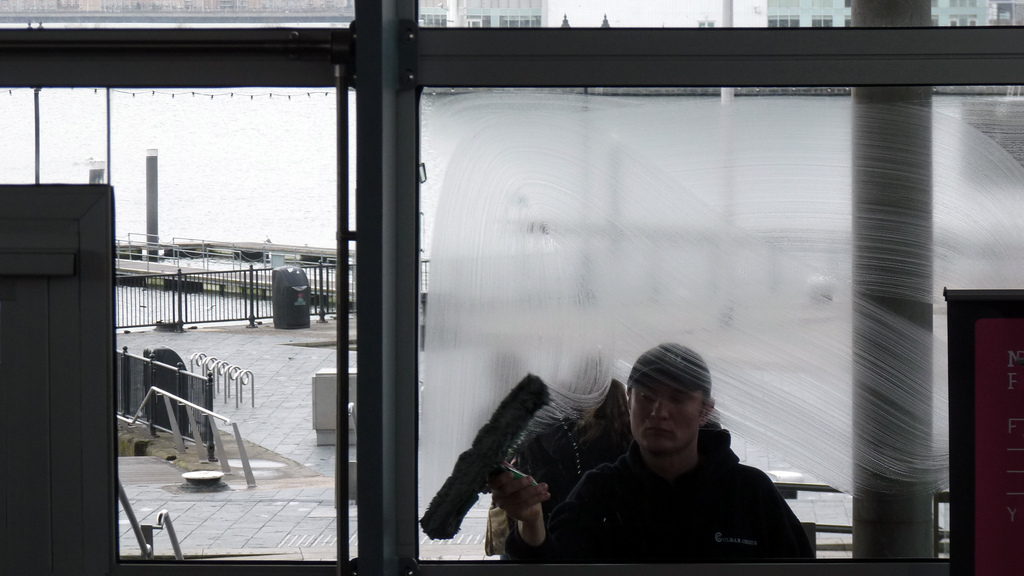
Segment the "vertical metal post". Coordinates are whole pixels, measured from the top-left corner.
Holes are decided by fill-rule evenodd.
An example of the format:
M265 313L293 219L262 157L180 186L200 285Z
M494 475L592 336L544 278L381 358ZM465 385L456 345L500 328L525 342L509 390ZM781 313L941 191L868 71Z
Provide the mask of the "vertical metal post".
M111 101L110 97L111 91L109 87L106 90L106 183L112 183L111 174L111 170L112 166L111 161Z
M208 452L208 460L211 462L217 462L217 457L214 452L215 448L215 444L220 439L215 437L216 431L212 421L212 417L208 416L204 420L203 430ZM203 387L203 406L208 410L213 410L214 402L214 385L212 372L207 372L205 384Z
M128 346L123 346L121 352L120 358L117 364L117 376L119 400L118 405L118 412L123 415L127 415L132 408L132 394L131 379L128 371L129 367L128 360Z
M930 115L916 110L930 111L931 87L873 87L853 89L853 341L854 557L932 557L932 485L925 470L901 470L898 475L878 464L894 460L915 468L918 461L928 461L927 450L931 443L932 331L932 144ZM854 27L931 26L930 1L854 0L852 13ZM892 450L891 458L878 450Z
M171 398L163 394L158 395L163 398L165 409L169 419L169 423L178 453L184 453L186 450L183 440L182 432L179 423L174 406L176 402L172 402Z
M326 305L325 301L328 296L327 283L327 278L323 261L321 258L317 268L318 284L318 297L317 302L319 314L319 318L318 323L326 323Z
M177 300L177 313L175 321L175 327L174 331L179 332L183 332L184 316L184 299L185 277L180 267L177 271L175 288Z
M400 67L400 50L414 50L419 38L415 23L417 3L409 0L357 0L359 48L355 56L358 77L357 122L357 221L359 274L356 293L360 300L357 327L359 363L358 395L360 417L357 421L359 516L373 520L359 523L359 575L364 576L391 576L418 554L417 505L417 379L418 265L418 90L415 70Z
M216 418L206 414L206 419L210 426L215 452L215 458L211 458L211 462L217 459L221 462L221 468L224 474L229 474L231 470L222 439L219 433L219 429L216 424Z
M255 328L256 326L255 322L256 318L255 311L255 296L254 292L255 288L254 267L251 263L249 269L247 286L244 289L245 296L249 311L248 322L249 320L248 328Z
M195 401L191 394L187 384L184 380L184 365L179 363L176 369L174 387L172 393L178 397L194 403ZM176 417L182 429L182 435L191 435L194 437L195 431L191 429L191 415L185 405L176 402L177 412ZM187 430L183 429L188 426Z
M231 422L239 454L240 459L246 479L248 487L252 488L256 486L254 475L247 454L237 423Z
M341 63L335 65L337 163L337 209L336 290L340 290L339 283L343 270L346 278L349 259L349 243L353 238L350 227L349 184L349 129L347 68ZM349 526L347 504L350 492L348 469L348 423L343 424L343 414L347 414L348 396L348 387L341 385L343 374L347 376L349 359L349 314L348 303L350 296L346 281L345 298L345 310L338 310L337 336L337 367L338 381L336 414L337 414L336 430L340 432L336 437L335 503L337 508L344 511L344 516L339 512L337 541L347 543ZM350 554L348 548L339 546L338 576L348 576L352 571L349 562ZM341 301L338 293L339 306Z
M147 396L155 381L155 368L154 364L155 354L152 354L146 359L143 371L146 382L144 388ZM149 426L149 432L152 437L157 437L155 425L155 419L156 413L155 402L151 402L145 405L145 413Z

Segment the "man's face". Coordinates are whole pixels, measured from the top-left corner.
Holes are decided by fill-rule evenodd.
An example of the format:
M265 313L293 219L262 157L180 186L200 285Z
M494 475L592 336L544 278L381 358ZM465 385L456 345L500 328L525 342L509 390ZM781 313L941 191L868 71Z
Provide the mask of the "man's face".
M666 456L674 454L683 454L692 450L696 455L696 441L699 428L706 424L712 406L701 392L687 392L666 384L656 383L629 389L627 393L631 430L642 451L655 456Z

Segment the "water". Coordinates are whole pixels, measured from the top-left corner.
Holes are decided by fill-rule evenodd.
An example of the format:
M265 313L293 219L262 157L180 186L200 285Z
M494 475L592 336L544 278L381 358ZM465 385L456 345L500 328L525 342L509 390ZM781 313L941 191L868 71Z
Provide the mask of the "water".
M146 159L149 149L158 151L159 233L162 241L181 238L274 243L327 248L335 247L336 183L336 102L333 89L308 89L253 89L235 90L110 90L110 181L115 190L117 238L146 234ZM101 89L42 89L39 95L41 152L40 181L44 183L87 183L92 161L107 161L107 92ZM29 89L0 90L0 121L5 127L5 140L0 145L0 184L35 182L33 90ZM354 152L351 189L354 193ZM354 119L354 97L349 112Z

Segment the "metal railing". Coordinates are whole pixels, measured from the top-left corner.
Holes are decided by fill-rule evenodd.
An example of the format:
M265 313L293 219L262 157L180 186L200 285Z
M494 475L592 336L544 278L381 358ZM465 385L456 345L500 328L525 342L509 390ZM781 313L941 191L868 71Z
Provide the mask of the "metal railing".
M236 242L174 237L170 242L150 241L148 235L139 233L129 233L125 238L116 240L115 257L119 262L123 260L141 263L196 267L207 270L216 269L243 269L251 265L272 266L275 254L283 259L282 265L304 266L313 263L322 263L328 266L335 266L337 258L333 249L277 245L269 243Z
M166 529L171 543L175 559L180 561L184 558L169 512L165 509L160 511L157 516L157 525L143 525L138 521L127 495L122 484L118 480L118 498L138 542L143 559L152 560L155 556L155 550L153 536L153 531Z
M134 414L141 415L152 433L157 429L173 432L172 424L179 422L184 426L182 433L193 437L192 422L188 417L186 409L180 405L175 408L168 404L163 412L151 404L147 405L146 401L153 387L161 387L193 404L212 411L214 398L214 382L212 373L202 375L186 371L184 365L173 366L155 360L153 354L149 358L129 353L126 346L115 352L115 376L118 414L124 417ZM210 442L212 431L208 425L204 425L198 432L206 442Z
M946 522L942 521L943 517L941 507L949 504L949 491L941 491L934 494L933 499L933 534L934 556L939 557L944 551L948 553L948 546L950 534L948 527L948 513L945 517ZM826 484L819 483L789 482L777 481L773 483L780 492L788 497L795 498L798 492L815 492L838 493L842 492ZM813 532L815 536L820 533L853 535L854 531L851 525L807 523L813 526ZM817 548L816 544L812 539L812 544Z
M232 426L237 448L248 486L256 487L255 479L238 426L228 418L206 409L159 388L154 386L149 391L135 415L128 422L129 427L135 425L151 398L162 397L167 408L167 413L171 415L171 428L178 451L185 452L184 439L171 405L175 404L184 409L193 434L192 439L196 446L204 446L204 441L198 433L197 417L210 427L212 441L206 440L207 453L215 453L224 474L230 474L231 470L226 451L215 421L219 420ZM211 462L214 458L201 458L200 462Z
M115 288L115 327L120 328L151 326L168 327L176 331L182 331L185 324L237 321L248 321L250 327L255 327L257 320L273 317L273 268L257 268L251 266L246 270L185 272L180 269L174 274L126 274L117 276ZM337 314L336 279L336 267L319 263L303 268L310 286L310 315L319 317L319 322L325 322L327 314ZM350 268L348 286L351 300L354 304L354 270Z

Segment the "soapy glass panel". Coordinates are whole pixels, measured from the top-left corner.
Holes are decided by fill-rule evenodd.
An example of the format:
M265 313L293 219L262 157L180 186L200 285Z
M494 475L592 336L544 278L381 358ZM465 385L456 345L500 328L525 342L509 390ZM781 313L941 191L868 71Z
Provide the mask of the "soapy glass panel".
M152 547L157 557L174 561L172 531L184 559L239 562L305 561L332 563L354 555L355 520L349 527L335 503L336 430L331 416L318 419L320 430L310 424L315 411L313 384L334 373L339 362L334 344L338 322L337 302L323 301L327 309L321 323L316 300L307 300L309 328L293 329L301 316L272 317L270 305L261 304L252 320L246 306L239 317L230 314L239 299L271 295L272 268L299 269L311 286L317 282L318 259L326 255L330 267L336 249L337 141L337 101L334 89L250 88L219 89L110 89L111 181L115 191L119 275L146 273L148 280L118 285L116 351L119 377L137 379L118 389L118 411L131 420L143 398L147 357L156 353L153 384L216 413L222 449L204 429L196 446L187 412L176 413L181 444L164 413L162 397L155 398L156 439L145 421L130 427L119 419L119 445L148 458L119 457L119 478L139 525L155 526ZM141 548L124 506L119 509L119 558L129 561L141 559ZM105 126L105 106L64 127L70 139L85 121ZM178 387L174 365L181 361L189 381L212 375L212 382ZM127 328L140 314L152 314L161 324ZM155 248L149 241L151 208L157 208ZM185 472L208 472L221 478L185 479ZM184 309L183 334L173 332L177 313ZM252 266L256 290L238 289L249 277ZM238 446L241 437L253 486ZM185 307L163 296L180 293ZM354 444L341 452L354 462ZM193 413L199 428L206 427L200 413ZM182 282L174 279L179 269L188 276ZM349 518L357 517L350 499ZM315 400L335 406L321 395Z
M563 0L522 0L518 2L487 0L467 4L450 0L439 2L432 0L419 0L419 23L426 27L469 27L480 28L503 27L594 28L701 28L710 29L728 27L757 28L820 27L852 27L852 0L693 0L686 3L663 0L634 5L614 0L598 0L582 3ZM957 0L931 0L931 24L935 26L997 26L1020 25L1024 22L1024 12L1013 1Z
M628 384L632 365L642 351L662 342L678 342L698 351L709 364L717 421L732 433L732 448L741 461L781 481L827 484L835 493L801 491L787 503L801 521L847 528L817 532L818 557L852 556L853 497L902 490L928 526L932 503L948 490L947 365L944 288L1014 288L1024 283L1024 233L1011 215L1024 179L1023 99L1003 86L906 90L903 103L876 105L872 91L829 88L658 91L650 96L643 89L423 91L421 155L432 178L422 185L423 251L430 268L423 318L419 514L423 516L484 424L516 383L530 373L543 379L553 398L528 426L525 441L541 434L564 455L546 478L577 477L578 420L602 405L613 379ZM421 534L420 558L494 558L483 550L489 497L483 494L467 512L454 539ZM911 552L915 557L948 554L948 505L939 505L939 549Z

